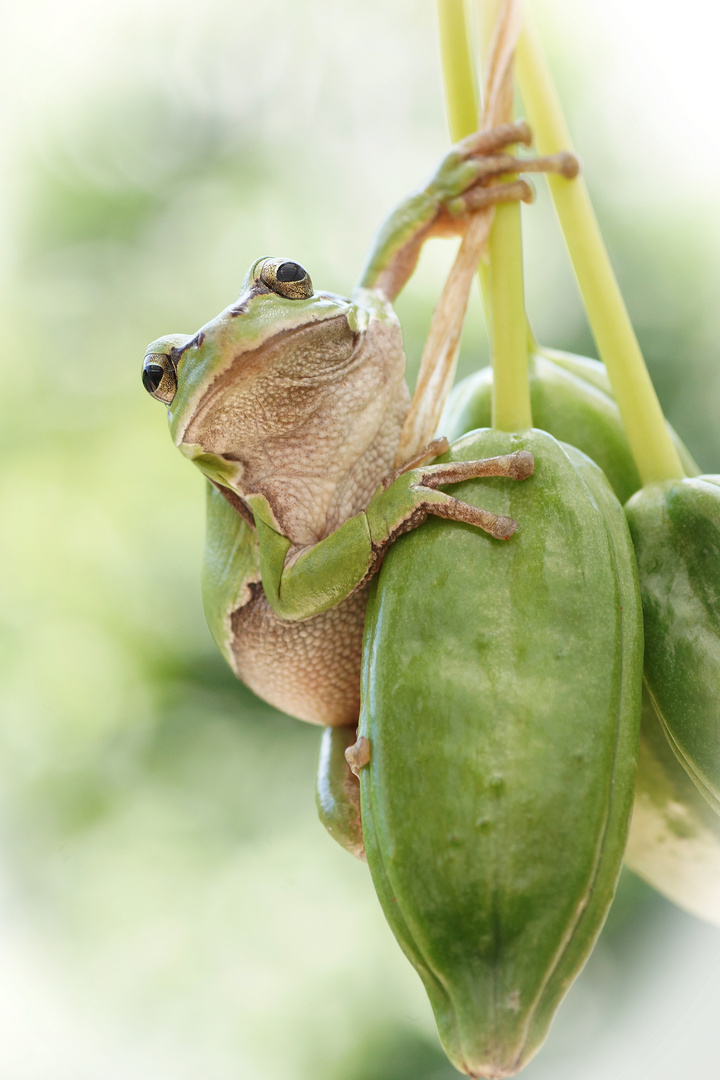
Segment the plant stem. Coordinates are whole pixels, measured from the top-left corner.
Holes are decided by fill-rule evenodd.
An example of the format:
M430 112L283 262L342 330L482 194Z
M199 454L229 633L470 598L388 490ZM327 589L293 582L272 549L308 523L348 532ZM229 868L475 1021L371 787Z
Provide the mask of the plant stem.
M488 246L490 261L489 271L481 262L478 273L492 345L493 379L493 426L505 430L521 430L532 426L527 364L529 336L524 304L520 211L518 204L500 204L496 209ZM477 90L465 0L437 0L442 61L448 119L452 140L456 141L476 130L478 125ZM497 0L488 0L485 25L491 29L499 7ZM492 124L511 118L492 117ZM488 31L484 45L486 52L490 35Z
M448 122L452 142L456 142L477 130L479 110L477 86L465 7L465 0L437 0L441 56Z
M528 338L525 313L520 210L518 204L501 204L496 207L494 220L488 243L489 263L490 304L492 325L492 362L493 368L492 427L506 431L522 430L533 427L528 374Z
M479 98L472 44L469 33L466 0L437 0L440 46L448 125L451 141L457 142L476 131L479 125ZM491 338L488 268L481 260L477 268L477 274L489 336Z
M489 264L489 293L492 333L493 390L492 395L492 427L506 431L524 430L533 427L528 372L528 329L525 311L520 203L506 203L497 205L488 244ZM481 25L484 29L482 45L484 56L488 52L490 34L500 7L499 0L484 0ZM512 120L511 98L507 114L486 117L486 123L494 125Z
M643 484L684 477L685 473L667 431L667 427L624 303L582 178L571 180L549 174L548 181L598 351L606 366L631 447ZM569 134L551 76L544 59L537 32L527 16L516 52L516 76L526 112L540 153L551 154L572 148Z

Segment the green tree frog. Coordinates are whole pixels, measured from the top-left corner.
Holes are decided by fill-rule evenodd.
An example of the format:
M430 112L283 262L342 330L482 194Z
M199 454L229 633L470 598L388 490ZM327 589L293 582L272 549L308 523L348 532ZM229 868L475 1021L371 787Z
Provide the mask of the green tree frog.
M249 268L238 300L193 335L175 335L155 340L147 349L142 372L146 390L166 405L173 442L207 477L207 539L202 582L205 613L215 641L236 675L267 701L301 719L332 726L355 725L359 711L360 663L367 585L393 540L433 515L468 522L498 539L508 539L517 523L457 501L438 486L488 474L520 479L532 472L532 455L522 452L483 461L438 465L424 464L448 446L440 439L395 469L395 455L409 403L401 330L391 304L414 269L423 242L432 235L462 233L472 210L500 200L533 197L526 182L492 183L501 175L525 166L498 149L529 140L528 127L520 122L470 137L450 150L426 186L400 204L381 227L351 299L314 288L307 270L290 258L260 258Z

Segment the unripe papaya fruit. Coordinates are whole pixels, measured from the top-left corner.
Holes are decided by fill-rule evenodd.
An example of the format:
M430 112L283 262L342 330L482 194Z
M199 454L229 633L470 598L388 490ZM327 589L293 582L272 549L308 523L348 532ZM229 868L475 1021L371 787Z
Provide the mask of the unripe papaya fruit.
M509 542L495 541L462 524L433 520L394 543L371 590L365 631L360 735L369 740L370 760L360 771L364 843L376 890L391 928L425 984L445 1049L456 1068L475 1077L498 1078L515 1074L541 1045L557 1005L587 958L606 916L621 865L631 804L640 712L642 629L634 559L623 512L602 473L587 457L538 430L513 434L484 430L454 443L446 460L465 460L529 449L535 457L535 474L520 485L474 480L453 488L456 497L515 518L521 526Z
M644 690L639 755L634 804L625 857L627 866L677 905L694 915L720 926L720 818L703 797L671 749L649 695Z
M648 689L671 746L699 790L716 812L720 812L720 476L703 476L645 486L628 501L626 512L637 556L646 637L645 672Z
M717 883L720 854L720 831L715 832L707 810L698 806L698 796L693 784L683 781L682 772L657 725L646 719L643 728L636 786L636 801L627 852L628 865L659 891L685 909L714 922L720 909ZM640 481L622 425L605 367L601 362L545 347L529 361L533 411L536 423L559 438L579 447L602 467L622 502ZM491 419L492 370L488 368L469 377L453 390L442 428L453 438L475 426L485 426ZM667 426L687 475L696 477L701 471L671 425Z
M599 465L609 480L618 499L623 503L642 486L604 366L600 362L554 350L542 350L529 358L529 374L532 414L536 426L553 434L555 438L580 449ZM458 384L451 393L441 424L441 432L451 441L474 429L489 426L491 418L492 368L485 368L473 374ZM701 471L674 431L670 430L688 476Z

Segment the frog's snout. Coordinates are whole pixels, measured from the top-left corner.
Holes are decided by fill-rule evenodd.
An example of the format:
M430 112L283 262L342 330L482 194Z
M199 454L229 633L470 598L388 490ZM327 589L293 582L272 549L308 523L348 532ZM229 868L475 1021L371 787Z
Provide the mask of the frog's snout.
M170 356L182 352L189 344L197 339L197 335L192 336L185 334L173 334L157 339L149 344L145 350L145 356L146 360L150 355L164 354Z

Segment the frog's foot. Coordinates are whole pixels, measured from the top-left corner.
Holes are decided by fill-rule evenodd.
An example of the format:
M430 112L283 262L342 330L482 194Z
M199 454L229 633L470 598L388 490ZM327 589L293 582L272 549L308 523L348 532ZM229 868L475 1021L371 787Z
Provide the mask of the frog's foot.
M520 451L487 459L432 465L418 471L420 475L418 486L434 490L439 486L479 477L500 476L518 480L525 479L533 474L534 462L532 454L527 451ZM480 528L497 539L509 539L519 526L514 519L472 506L443 493L436 493L443 496L442 500L428 502L425 507L428 513L445 518L464 522Z
M355 724L351 727L327 727L322 735L316 782L316 802L320 820L334 840L355 857L366 861L361 819L360 788L358 777L353 774L344 753L353 750L353 744L357 744L357 734Z
M432 464L397 472L388 487L381 485L365 511L374 555L366 580L377 570L389 545L402 535L422 524L429 514L474 525L498 539L509 539L519 526L513 519L465 503L437 489L441 486L475 478L496 476L519 480L529 477L533 473L534 463L533 456L527 451L518 451L511 454L486 459Z
M496 203L520 200L530 202L534 199L533 188L523 179L514 179L504 183L492 183L501 177L513 174L532 172L553 172L570 179L577 176L580 168L578 159L568 151L544 157L520 158L500 151L515 143L531 144L532 138L530 128L523 120L513 124L474 133L454 146L441 164L434 181L438 194L439 215L432 232L454 231L452 222L465 217L470 213Z
M532 201L535 193L527 181L517 178L517 174L542 171L559 173L570 179L578 174L579 162L571 153L561 153L547 157L519 158L505 151L519 144L531 145L532 135L529 126L523 120L518 122L476 132L454 145L445 156L427 184L418 192L399 206L383 225L375 241L359 283L360 288L376 290L392 303L414 271L423 243L432 236L464 235L472 212L499 202L522 200Z
M446 203L445 208L452 218L462 217L481 208L503 202L522 201L528 203L534 201L534 190L528 182L521 179L490 185L488 180L507 174L519 172L536 172L557 173L571 180L579 174L579 162L575 156L566 151L551 156L522 159L507 155L493 155L482 160L480 179L463 194Z
M346 749L344 755L348 765L355 776L359 777L361 768L368 764L371 756L369 740L363 736L359 736L354 744L353 744Z

